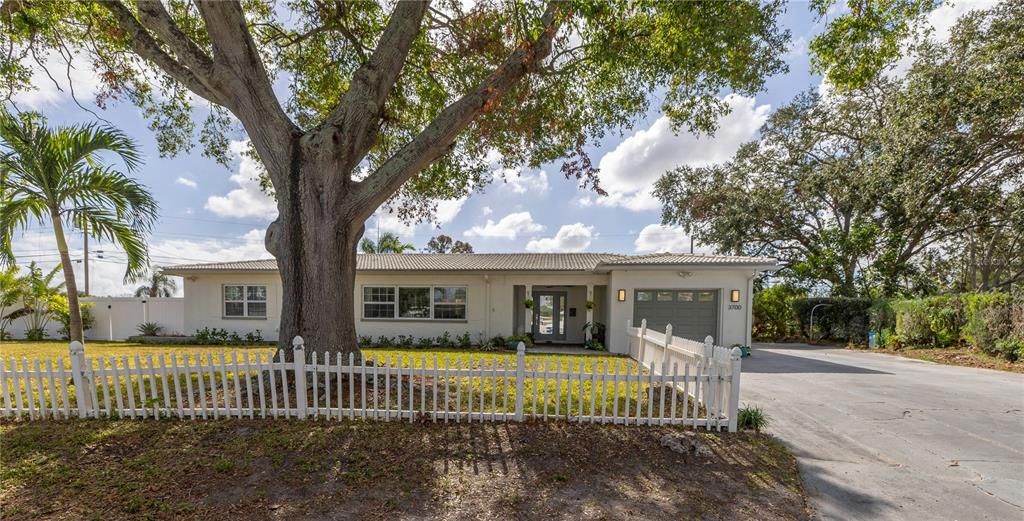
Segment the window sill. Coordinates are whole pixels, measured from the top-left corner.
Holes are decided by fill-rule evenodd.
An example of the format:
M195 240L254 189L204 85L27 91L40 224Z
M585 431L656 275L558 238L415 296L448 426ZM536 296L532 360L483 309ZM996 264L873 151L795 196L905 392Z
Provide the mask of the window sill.
M232 320L255 321L264 321L268 320L268 317L256 317L234 316L222 316L221 319L224 320Z

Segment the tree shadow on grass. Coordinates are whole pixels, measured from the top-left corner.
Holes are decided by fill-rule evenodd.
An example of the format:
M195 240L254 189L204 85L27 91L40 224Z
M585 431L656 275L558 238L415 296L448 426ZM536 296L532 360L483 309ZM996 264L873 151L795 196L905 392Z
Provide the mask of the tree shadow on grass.
M794 460L779 443L766 435L705 433L673 427L637 427L553 422L447 424L369 421L149 421L49 421L0 424L0 462L3 466L0 515L4 519L86 518L131 519L143 515L158 519L394 519L631 519L800 519L807 515ZM676 453L658 444L662 435L696 435L714 454L704 458Z

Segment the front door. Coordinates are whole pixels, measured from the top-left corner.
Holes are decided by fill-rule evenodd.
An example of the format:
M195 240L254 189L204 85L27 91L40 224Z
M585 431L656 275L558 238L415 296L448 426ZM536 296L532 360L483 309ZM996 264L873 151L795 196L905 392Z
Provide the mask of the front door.
M535 308L533 329L534 333L534 341L539 342L564 341L566 338L565 321L567 293L563 291L534 291Z

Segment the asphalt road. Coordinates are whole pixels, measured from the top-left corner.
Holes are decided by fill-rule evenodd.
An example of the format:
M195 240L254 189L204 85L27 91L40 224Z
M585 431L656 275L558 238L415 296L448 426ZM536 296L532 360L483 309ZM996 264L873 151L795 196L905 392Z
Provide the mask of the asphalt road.
M920 520L1024 520L1024 375L988 370L946 366L881 354L790 344L755 344L753 356L742 361L741 402L763 407L772 419L769 430L790 446L797 458L814 510L821 519Z

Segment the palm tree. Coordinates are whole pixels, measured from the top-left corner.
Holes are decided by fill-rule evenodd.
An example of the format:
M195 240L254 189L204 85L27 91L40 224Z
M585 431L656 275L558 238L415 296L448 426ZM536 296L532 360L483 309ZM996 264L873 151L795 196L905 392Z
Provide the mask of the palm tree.
M376 242L368 238L363 238L360 244L361 249L365 254L388 253L402 253L416 249L412 244L403 243L397 235L390 232L386 232L380 236Z
M16 318L20 317L23 313L22 298L26 290L26 286L24 277L19 276L19 267L12 265L0 270L0 341L8 338L9 334L7 330Z
M137 280L145 280L146 284L139 286L135 291L134 295L137 297L173 297L177 287L176 282L169 276L163 273L161 268L155 267L148 276Z
M49 128L40 114L22 114L17 117L0 110L0 210L0 265L14 264L12 238L17 228L25 228L32 219L43 225L48 220L52 224L69 300L69 336L71 340L83 341L83 329L76 282L64 230L66 225L77 227L97 239L105 238L119 245L125 252L128 259L125 282L142 275L148 264L148 250L144 239L157 216L158 204L145 187L104 161L101 152L110 152L120 158L128 172L134 172L141 164L141 156L135 142L119 130L92 124Z

